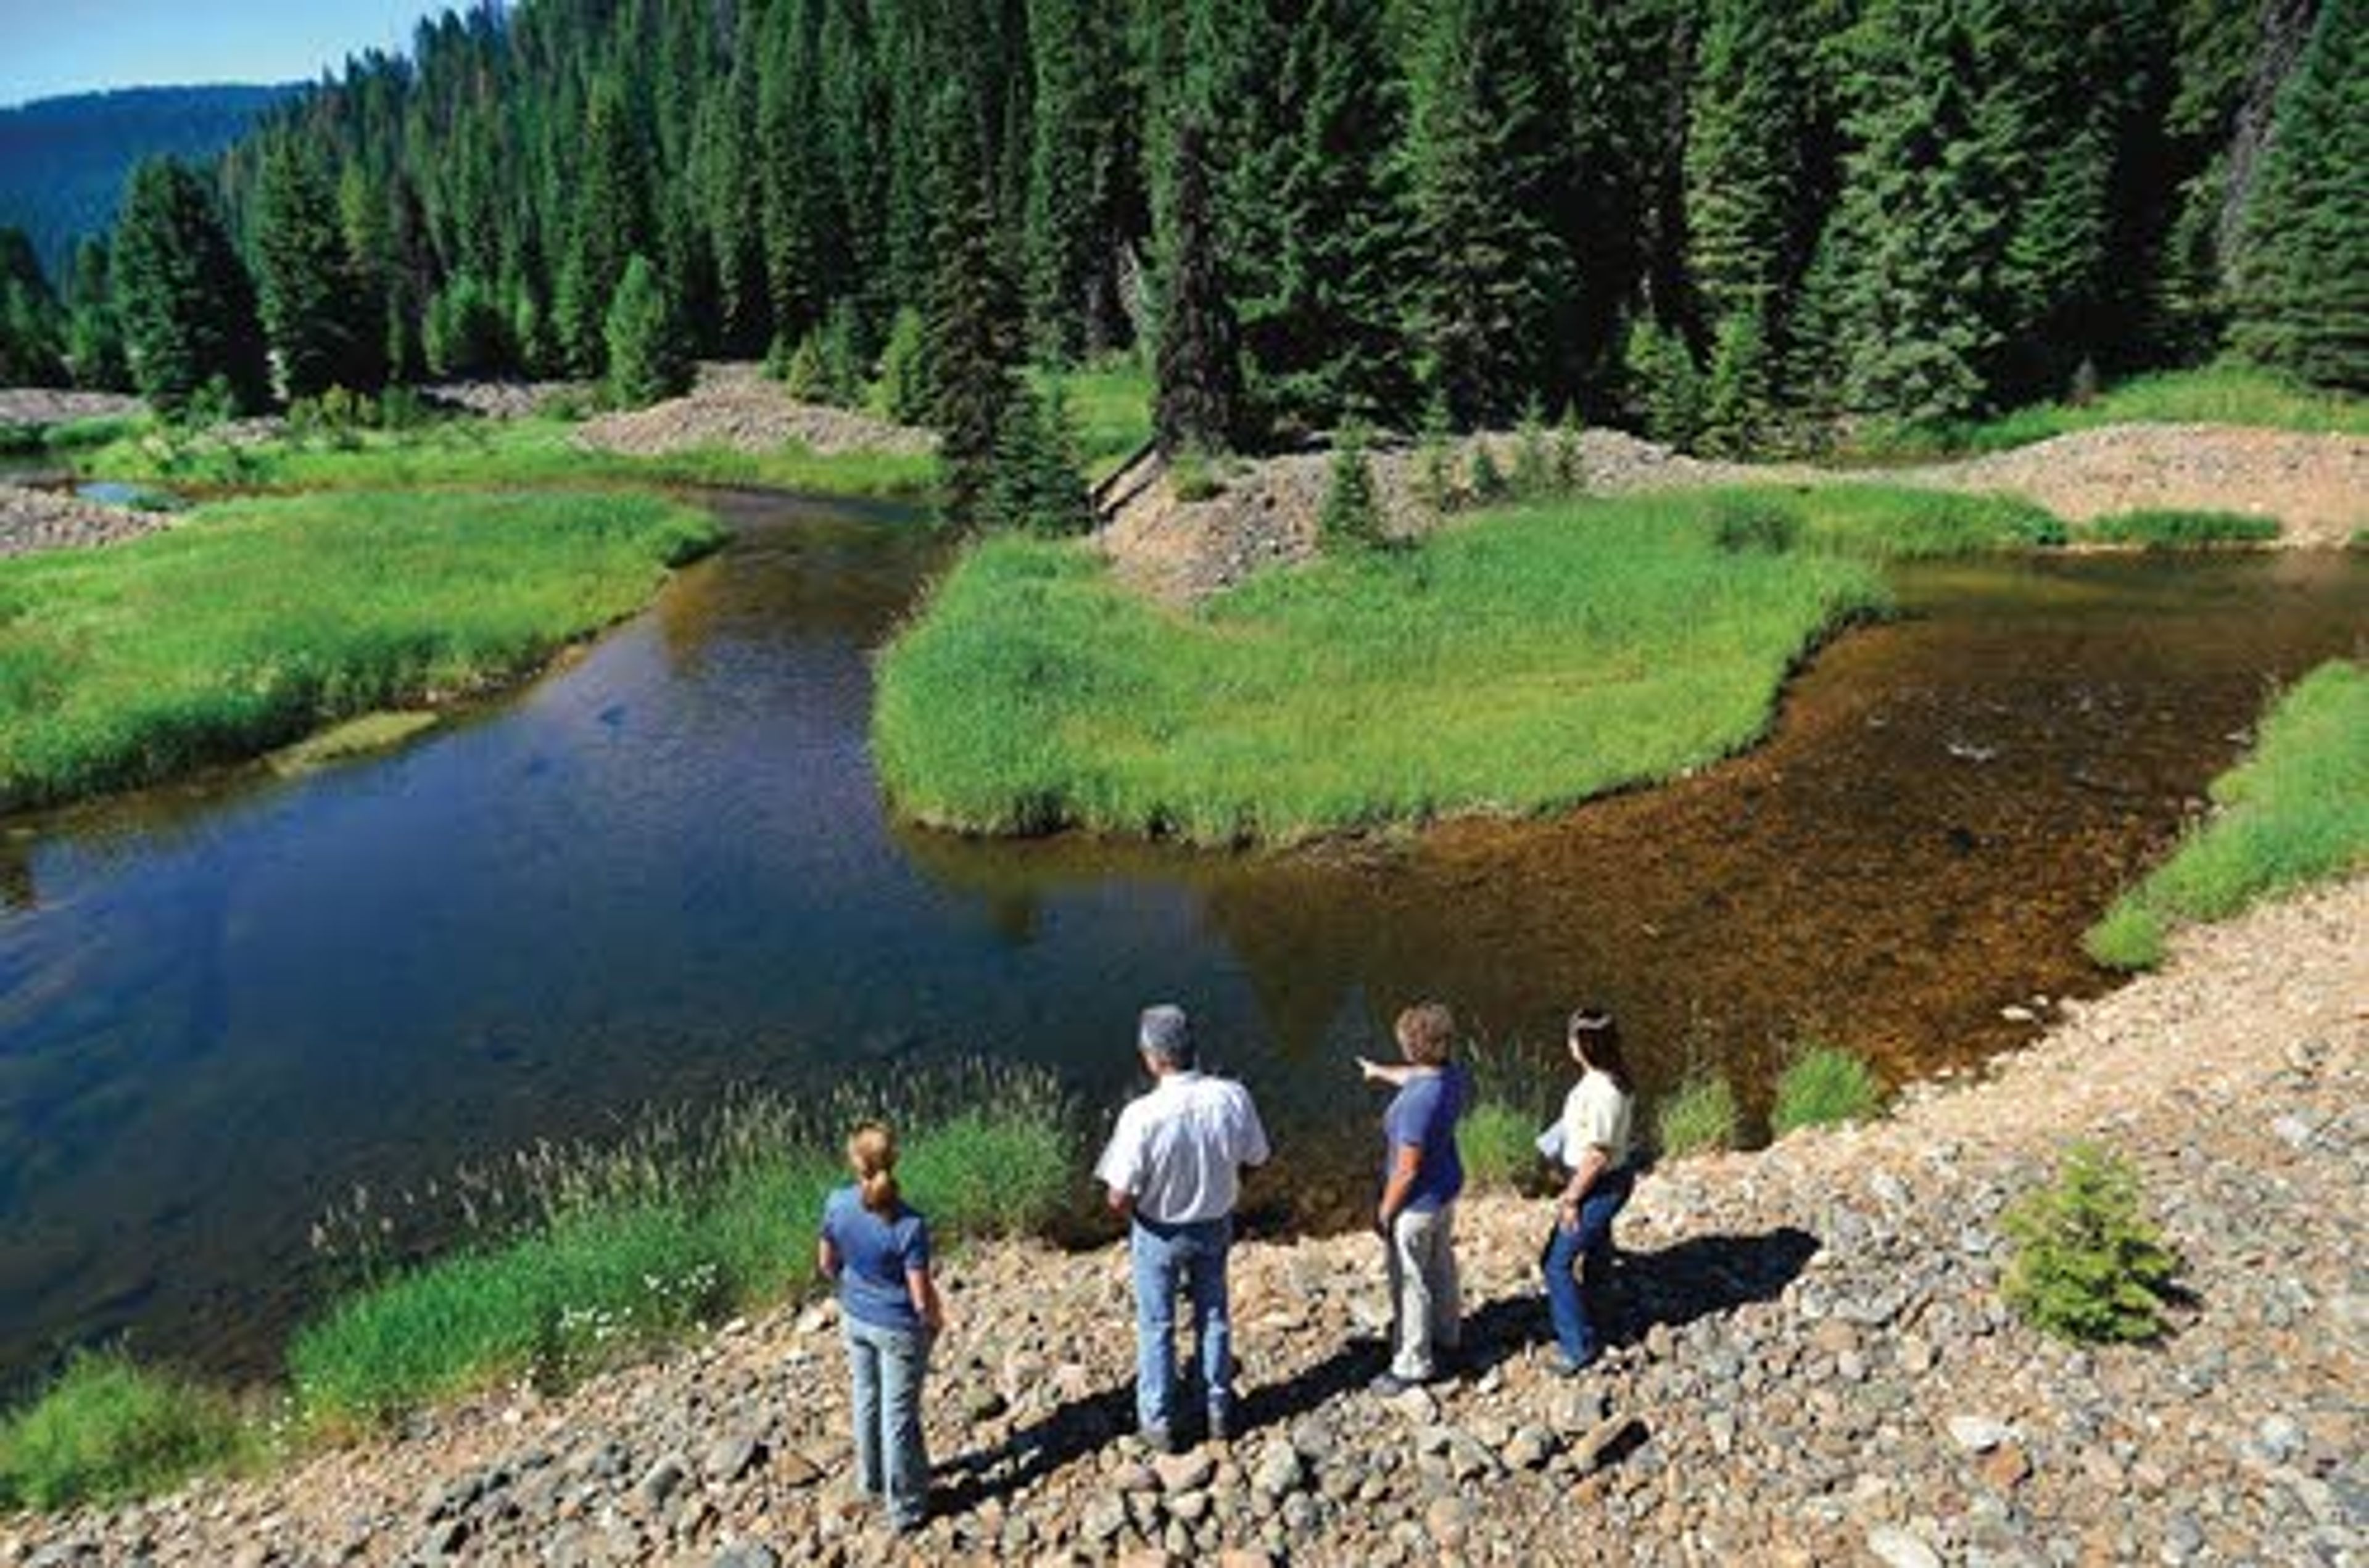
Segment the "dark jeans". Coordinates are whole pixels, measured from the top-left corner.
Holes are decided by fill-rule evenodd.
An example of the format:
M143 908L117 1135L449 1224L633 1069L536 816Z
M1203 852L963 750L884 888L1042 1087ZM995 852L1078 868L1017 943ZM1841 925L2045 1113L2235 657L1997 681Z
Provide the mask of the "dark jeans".
M1600 1287L1611 1264L1613 1222L1633 1188L1633 1173L1623 1171L1598 1177L1583 1199L1575 1225L1567 1229L1558 1221L1548 1237L1541 1262L1557 1343L1565 1363L1583 1367L1593 1360L1600 1348L1574 1267L1585 1263L1591 1284Z

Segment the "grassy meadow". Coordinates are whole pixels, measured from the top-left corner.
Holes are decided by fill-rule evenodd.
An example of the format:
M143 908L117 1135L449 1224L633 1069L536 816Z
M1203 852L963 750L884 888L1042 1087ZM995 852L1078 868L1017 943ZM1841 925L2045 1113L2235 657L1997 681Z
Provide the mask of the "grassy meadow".
M1481 518L1404 550L1356 551L1253 579L1190 613L1154 606L1114 583L1096 557L1076 545L1013 539L984 542L959 564L883 659L873 735L881 776L898 807L920 820L963 830L1026 834L1071 826L1206 842L1276 841L1458 813L1544 811L1613 789L1666 779L1737 750L1762 733L1789 669L1840 624L1883 611L1887 591L1870 556L2008 547L2062 535L2047 514L2016 502L1855 488L1808 492L1706 493L1535 506Z
M200 507L170 530L102 551L67 551L0 560L0 812L155 781L207 763L245 758L371 710L474 688L531 670L557 647L638 610L668 569L715 547L722 535L704 513L655 497L424 492L251 499Z
M2345 876L2369 865L2369 665L2339 660L2320 667L2286 692L2263 717L2252 755L2209 787L2217 811L2185 838L2171 856L2125 892L2083 938L2092 958L2108 967L2140 969L2160 963L2168 935L2178 924L2221 920L2272 894Z
M2304 387L2256 367L2233 362L2144 374L2110 385L2087 401L2033 404L1985 420L1951 424L1878 427L1862 432L1836 455L1846 461L1894 462L1998 452L2081 430L2118 423L2203 423L2273 429L2313 434L2369 435L2369 400L2339 392Z

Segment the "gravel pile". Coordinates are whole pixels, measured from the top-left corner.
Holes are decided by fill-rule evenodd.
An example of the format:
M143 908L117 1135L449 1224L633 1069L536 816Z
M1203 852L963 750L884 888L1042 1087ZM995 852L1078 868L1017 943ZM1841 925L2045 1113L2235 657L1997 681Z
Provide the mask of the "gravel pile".
M46 426L95 418L130 417L143 412L145 406L141 399L128 395L40 388L0 388L0 425Z
M715 448L753 452L775 451L793 441L824 455L860 451L910 454L933 450L934 439L927 432L841 408L799 402L753 365L704 365L698 385L691 394L642 409L602 416L587 421L574 439L588 447L639 457Z
M0 484L0 558L53 549L95 546L134 539L169 525L173 519L167 514L99 504L68 495Z
M422 398L433 405L500 421L533 417L556 401L589 399L598 391L594 383L567 381L452 381L429 383L419 389Z
M1116 1247L1071 1256L1017 1243L967 1251L945 1265L951 1322L925 1402L941 1505L916 1542L894 1542L849 1495L842 1362L828 1303L734 1323L662 1364L612 1373L557 1400L513 1390L418 1419L399 1435L260 1481L205 1483L154 1505L0 1528L0 1563L672 1562L715 1568L904 1562L1337 1563L1521 1562L2012 1564L2357 1562L2369 1516L2362 1353L2369 1305L2355 1253L2369 1155L2369 877L2186 939L2169 972L2078 1008L2044 1041L1972 1087L1916 1093L1892 1119L1864 1129L1796 1136L1767 1152L1683 1162L1648 1176L1621 1224L1615 1350L1581 1380L1552 1379L1534 1269L1542 1206L1501 1196L1471 1201L1461 1221L1469 1358L1458 1378L1386 1402L1365 1392L1384 1311L1371 1237L1248 1243L1237 1253L1235 1298L1248 1430L1233 1443L1160 1457L1132 1441L1127 1269ZM2104 1136L2139 1163L2194 1292L2160 1347L2075 1351L2026 1330L1999 1306L2000 1212L2072 1136Z

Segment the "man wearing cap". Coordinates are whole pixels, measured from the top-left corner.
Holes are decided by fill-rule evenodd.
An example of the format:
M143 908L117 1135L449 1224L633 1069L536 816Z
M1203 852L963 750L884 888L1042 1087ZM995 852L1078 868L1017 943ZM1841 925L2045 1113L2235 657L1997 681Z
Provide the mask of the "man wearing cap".
M1138 1048L1154 1086L1124 1107L1094 1173L1106 1185L1111 1208L1130 1219L1130 1250L1137 1310L1139 1432L1156 1451L1173 1451L1177 1375L1173 1337L1176 1299L1181 1285L1192 1304L1210 1436L1222 1441L1234 1434L1232 1361L1226 1272L1241 1167L1261 1165L1270 1157L1268 1140L1250 1095L1241 1083L1199 1073L1189 1022L1182 1008L1162 1004L1144 1009L1139 1023Z

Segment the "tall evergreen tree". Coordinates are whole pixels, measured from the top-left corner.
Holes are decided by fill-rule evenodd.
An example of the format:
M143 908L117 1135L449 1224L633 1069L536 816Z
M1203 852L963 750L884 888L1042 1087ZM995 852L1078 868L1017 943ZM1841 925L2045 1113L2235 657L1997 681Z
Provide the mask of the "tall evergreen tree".
M1274 173L1276 248L1262 274L1265 292L1241 300L1243 342L1259 402L1269 415L1306 428L1325 428L1347 419L1403 420L1413 413L1413 379L1400 300L1407 233L1404 194L1396 162L1402 127L1400 72L1387 52L1382 11L1367 0L1308 0L1286 37L1278 85L1282 130Z
M127 391L131 386L120 326L115 311L108 246L97 239L86 238L77 246L68 301L66 359L75 386L87 390Z
M1028 20L1034 68L1033 128L1026 212L1027 277L1033 338L1050 359L1064 362L1116 346L1126 337L1118 279L1120 170L1117 120L1124 109L1120 48L1124 33L1113 0L1030 0Z
M1692 280L1708 322L1721 324L1746 315L1767 321L1778 312L1806 265L1816 222L1803 155L1812 136L1805 8L1798 0L1710 0L1692 93L1684 165L1688 254Z
M336 384L353 392L374 391L383 379L382 343L352 271L338 224L332 186L307 150L290 139L278 143L266 156L257 202L256 256L260 314L282 391L291 399L314 396Z
M1528 0L1437 0L1429 12L1415 64L1408 152L1418 235L1416 329L1425 371L1458 423L1470 425L1512 415L1534 395L1554 395L1554 324L1570 281L1570 257L1550 217L1557 211L1557 130L1541 107L1551 100L1537 41L1548 32Z
M239 409L259 410L269 399L265 351L252 283L234 250L212 195L189 167L174 160L150 160L135 167L127 186L114 241L114 287L133 381L153 406L175 416L218 377Z
M57 385L67 381L63 315L43 272L29 238L21 229L0 227L0 384Z
M692 382L692 359L684 325L665 282L647 258L636 255L631 258L603 322L610 396L619 406L638 407L687 392Z
M939 101L934 128L938 264L928 321L928 365L948 515L960 523L976 522L988 488L1001 426L1018 394L1025 326L1016 289L1006 271L978 120L963 88L949 87Z
M656 254L661 247L653 243L651 178L645 144L646 131L624 82L604 78L594 89L584 120L582 194L575 211L566 264L569 286L558 306L560 335L573 367L578 374L598 374L605 366L605 315L633 256Z
M1154 429L1159 450L1172 456L1185 451L1223 452L1234 447L1243 428L1243 393L1238 326L1215 226L1214 198L1203 132L1197 119L1187 117L1176 127L1171 166L1172 189L1162 216L1169 230L1163 240L1162 297L1155 372Z
M2316 383L2356 391L2369 390L2369 0L2328 0L2301 63L2280 100L2273 135L2240 245L2233 343L2245 355Z

